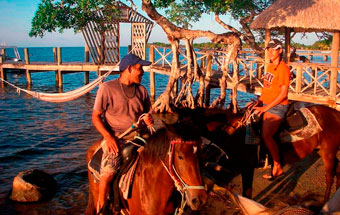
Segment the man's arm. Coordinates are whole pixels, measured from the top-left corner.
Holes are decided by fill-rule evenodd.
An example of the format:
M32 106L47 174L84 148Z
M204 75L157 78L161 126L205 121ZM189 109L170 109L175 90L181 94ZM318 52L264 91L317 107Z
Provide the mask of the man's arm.
M109 132L105 127L101 117L102 112L96 111L98 110L93 110L92 116L92 120L93 124L100 134L103 136L106 141L107 146L110 152L112 152L117 153L119 149L118 148L117 143L115 139Z

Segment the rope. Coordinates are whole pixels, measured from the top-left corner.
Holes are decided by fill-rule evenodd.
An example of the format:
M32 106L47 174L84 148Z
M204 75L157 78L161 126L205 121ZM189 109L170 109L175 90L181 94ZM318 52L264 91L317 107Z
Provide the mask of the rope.
M112 71L110 69L110 71L99 77L90 83L72 91L71 91L64 93L45 93L27 90L16 86L13 84L1 78L0 79L2 81L16 89L17 92L20 96L20 92L22 91L40 100L50 102L63 102L70 101L76 99L92 90L93 89L101 83Z

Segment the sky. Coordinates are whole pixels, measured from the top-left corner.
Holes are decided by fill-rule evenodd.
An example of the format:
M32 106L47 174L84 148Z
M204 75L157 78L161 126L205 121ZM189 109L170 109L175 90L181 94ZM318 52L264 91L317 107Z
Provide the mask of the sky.
M43 0L0 0L0 45L8 45L22 47L71 47L84 46L84 39L80 33L75 34L73 30L74 29L66 30L62 33L55 32L51 33L48 33L42 38L29 37L29 32L31 28L31 22L38 5ZM223 28L214 21L214 16L212 15L204 15L201 20L193 25L193 29L210 30L216 33L222 33L226 32ZM161 42L168 43L166 36L162 29L156 24L150 36L149 42ZM122 46L126 46L130 44L131 37L130 32L131 24L121 24L120 28L121 32L120 41ZM297 35L293 41L308 44L312 44L316 39L314 35L309 35L307 40L306 38L301 40L301 35ZM228 24L237 26L236 22L228 16L221 16L221 19ZM138 8L138 12L147 18L147 16L141 9L141 0L134 0ZM206 42L209 40L203 39L195 40L195 42ZM205 28L209 25L209 29Z

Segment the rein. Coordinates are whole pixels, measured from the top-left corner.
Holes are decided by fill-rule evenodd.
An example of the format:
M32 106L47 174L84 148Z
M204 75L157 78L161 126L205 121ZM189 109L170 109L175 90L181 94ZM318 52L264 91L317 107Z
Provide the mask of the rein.
M195 189L203 189L204 191L205 187L203 185L193 186L189 185L186 183L184 181L178 173L174 165L174 150L175 144L187 144L194 145L198 142L192 141L185 141L177 139L170 141L170 143L168 152L169 158L168 168L165 164L162 159L161 161L164 167L173 181L177 190L181 193L182 199L180 208L177 208L175 214L177 214L177 209L179 210L178 214L182 214L184 212L184 208L186 204L185 193L186 190Z
M233 130L232 134L233 133L238 129L241 127L246 125L250 118L254 118L255 114L253 111L257 104L256 102L255 102L248 106L245 112L241 118L237 121L237 125L235 126L231 123L228 121L227 121L225 126L223 126L222 130L224 130L228 127L231 127Z

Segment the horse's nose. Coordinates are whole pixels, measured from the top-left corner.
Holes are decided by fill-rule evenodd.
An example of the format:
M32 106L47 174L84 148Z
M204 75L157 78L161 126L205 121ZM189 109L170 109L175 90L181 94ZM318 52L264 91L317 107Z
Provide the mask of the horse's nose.
M205 204L207 199L207 195L206 192L202 192L202 193L191 200L191 209L194 210L198 210Z

